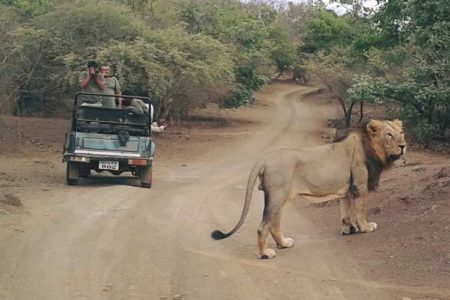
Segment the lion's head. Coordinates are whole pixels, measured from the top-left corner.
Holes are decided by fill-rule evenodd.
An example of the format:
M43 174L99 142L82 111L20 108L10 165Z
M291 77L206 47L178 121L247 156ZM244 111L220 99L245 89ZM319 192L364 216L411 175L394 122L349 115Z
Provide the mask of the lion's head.
M384 165L389 165L393 162L402 158L406 150L406 143L403 130L403 122L398 120L390 121L372 120L366 124L368 143L368 146L371 150L372 154Z

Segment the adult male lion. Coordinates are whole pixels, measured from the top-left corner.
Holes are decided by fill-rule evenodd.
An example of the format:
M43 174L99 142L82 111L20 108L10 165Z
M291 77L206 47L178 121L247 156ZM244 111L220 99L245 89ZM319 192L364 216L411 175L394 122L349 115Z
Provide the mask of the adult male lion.
M250 174L246 190L245 204L238 224L227 234L217 230L211 234L213 239L224 239L236 232L243 223L248 212L256 178L259 177L260 183L259 189L263 190L265 204L262 221L257 233L257 241L260 258L275 258L275 250L266 247L266 238L270 232L280 249L294 246L294 240L283 236L280 227L281 214L282 208L287 201L297 195L318 202L326 201L336 198L340 198L342 234L350 234L354 232L371 232L377 228L377 223L366 221L366 194L378 186L381 172L402 156L406 150L406 144L402 128L403 124L400 120L390 121L372 120L363 126L361 132L350 133L346 138L339 142L308 148L290 150L281 150L269 156L264 160L255 164Z

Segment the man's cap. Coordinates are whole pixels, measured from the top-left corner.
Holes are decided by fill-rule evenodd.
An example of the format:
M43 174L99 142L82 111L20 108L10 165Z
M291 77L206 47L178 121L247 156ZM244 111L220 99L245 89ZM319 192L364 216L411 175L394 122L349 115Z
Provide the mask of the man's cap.
M96 61L92 60L90 61L88 61L87 65L88 69L90 67L94 67L94 68L98 67L98 63Z

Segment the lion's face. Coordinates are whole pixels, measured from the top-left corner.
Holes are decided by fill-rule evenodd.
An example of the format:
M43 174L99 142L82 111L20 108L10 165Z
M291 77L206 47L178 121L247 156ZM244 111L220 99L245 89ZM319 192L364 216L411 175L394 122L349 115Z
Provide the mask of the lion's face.
M369 136L370 145L380 160L386 163L393 162L401 158L405 154L406 148L406 143L403 130L403 124L400 120L388 121L371 120L367 125Z

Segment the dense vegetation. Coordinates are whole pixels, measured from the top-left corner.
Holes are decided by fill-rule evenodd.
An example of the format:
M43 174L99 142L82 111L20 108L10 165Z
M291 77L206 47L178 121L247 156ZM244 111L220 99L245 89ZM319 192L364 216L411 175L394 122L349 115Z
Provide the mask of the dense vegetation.
M325 8L323 2L311 0L296 4L286 1L184 0L0 0L0 112L5 114L26 115L50 115L69 110L73 93L77 90L79 72L84 69L87 60L92 59L111 63L126 93L150 96L154 99L159 117L183 117L193 109L211 103L217 103L224 107L237 107L251 102L253 93L271 78L295 68L306 69L310 76L320 79L341 104L347 125L350 124L353 108L366 102L389 103L389 107L397 108L395 114L409 121L413 126L418 138L427 143L437 138L447 138L450 124L449 55L450 6L447 0L380 0L378 9L368 9L362 0L338 0L349 7L347 14L338 14Z

